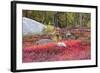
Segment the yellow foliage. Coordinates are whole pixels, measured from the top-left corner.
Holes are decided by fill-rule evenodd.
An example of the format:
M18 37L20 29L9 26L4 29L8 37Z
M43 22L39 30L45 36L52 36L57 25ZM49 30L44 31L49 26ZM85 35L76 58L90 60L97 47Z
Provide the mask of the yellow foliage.
M47 25L44 31L46 33L53 33L54 31L54 26L50 25Z

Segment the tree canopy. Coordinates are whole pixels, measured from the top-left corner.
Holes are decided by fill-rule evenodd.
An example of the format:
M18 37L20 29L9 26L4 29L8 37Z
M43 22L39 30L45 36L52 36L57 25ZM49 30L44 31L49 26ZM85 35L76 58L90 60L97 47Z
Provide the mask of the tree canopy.
M56 27L64 28L67 27L65 28L69 28L72 27L70 28L75 27L85 27L89 28L91 23L91 14L89 13L85 13L71 12L64 12L50 11L43 11L29 10L23 10L23 17L27 17L42 23L46 25L52 25Z

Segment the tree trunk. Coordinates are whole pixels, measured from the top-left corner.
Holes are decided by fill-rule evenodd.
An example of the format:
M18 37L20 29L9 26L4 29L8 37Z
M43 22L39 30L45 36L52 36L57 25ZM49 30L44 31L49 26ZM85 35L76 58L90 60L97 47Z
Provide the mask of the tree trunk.
M83 24L82 21L82 14L81 13L79 14L80 18L80 26L81 28Z

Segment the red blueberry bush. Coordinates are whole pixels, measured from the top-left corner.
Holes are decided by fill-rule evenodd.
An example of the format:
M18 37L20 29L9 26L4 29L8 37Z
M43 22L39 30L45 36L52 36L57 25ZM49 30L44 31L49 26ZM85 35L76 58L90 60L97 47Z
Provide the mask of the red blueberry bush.
M66 47L61 46L63 47L59 46L57 46L57 43L51 43L40 45L36 45L24 46L23 49L23 61L24 63L31 62L37 62L52 61L57 61L72 60L79 60L90 59L91 57L90 47L90 43L88 43L84 41L85 42L78 40L69 40L65 41L60 41L66 44L68 46Z

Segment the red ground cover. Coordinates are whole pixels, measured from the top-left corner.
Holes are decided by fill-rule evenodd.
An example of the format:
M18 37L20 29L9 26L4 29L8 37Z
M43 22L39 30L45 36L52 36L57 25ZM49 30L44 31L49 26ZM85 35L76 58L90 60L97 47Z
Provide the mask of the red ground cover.
M66 47L57 46L57 41L56 43L52 42L54 43L50 43L42 45L33 45L31 44L32 43L28 44L30 46L24 46L23 44L23 62L27 63L28 62L37 62L52 61L62 61L67 60L65 61L70 60L84 60L89 59L91 58L91 54L90 43L85 41L77 40L67 40L63 41L60 41L66 44L68 46Z

